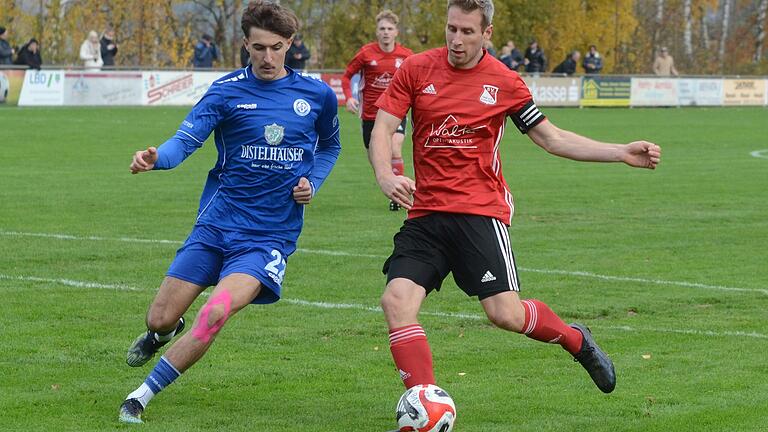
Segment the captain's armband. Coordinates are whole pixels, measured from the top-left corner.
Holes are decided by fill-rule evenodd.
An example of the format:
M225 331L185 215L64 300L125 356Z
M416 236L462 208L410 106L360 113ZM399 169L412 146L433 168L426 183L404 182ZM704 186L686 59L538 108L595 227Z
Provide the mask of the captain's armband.
M533 100L531 100L515 113L510 116L512 120L521 133L525 134L532 128L538 124L546 118L544 114L538 109Z

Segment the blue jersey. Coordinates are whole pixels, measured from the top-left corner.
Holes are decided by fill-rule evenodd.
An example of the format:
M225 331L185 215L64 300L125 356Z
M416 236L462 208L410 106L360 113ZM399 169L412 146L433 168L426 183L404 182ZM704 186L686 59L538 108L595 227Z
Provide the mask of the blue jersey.
M309 178L314 194L329 174L340 152L337 96L323 81L299 75L287 67L288 76L272 81L263 81L254 76L249 67L230 73L214 83L185 119L176 134L159 148L155 169L171 169L203 145L212 131L218 152L217 162L209 174L202 194L196 225L209 225L225 230L256 234L296 242L303 223L303 206L293 200L293 189L302 177Z

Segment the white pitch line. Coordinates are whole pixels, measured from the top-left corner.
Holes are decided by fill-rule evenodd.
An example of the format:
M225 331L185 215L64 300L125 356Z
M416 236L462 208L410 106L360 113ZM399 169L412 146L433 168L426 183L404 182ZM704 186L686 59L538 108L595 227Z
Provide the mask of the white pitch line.
M761 158L768 159L768 149L763 149L765 150L758 150L750 152L750 155L756 158Z
M624 276L605 275L583 271L575 271L552 269L540 269L524 267L518 267L522 271L545 274L556 274L612 281L630 282L646 284L674 286L711 290L738 292L753 292L768 295L768 289L736 287L689 282L658 279L652 279ZM23 232L13 231L0 231L0 235L7 236L52 238L62 240L116 241L121 242L169 244L180 245L184 243L178 240L148 239L124 237L76 236L67 234ZM345 251L297 248L297 252L330 256L343 256L365 258L386 259L387 255L353 253Z
M55 278L44 278L29 276L16 276L0 274L0 280L13 280L34 282L47 283L51 283L80 288L89 288L110 289L126 291L146 291L139 288L124 285L106 284L97 283Z
M604 275L589 272L577 271L551 270L536 269L520 267L521 270L538 273L551 274L560 274L579 277L583 277L614 281L622 281L664 285L673 285L685 287L718 290L742 292L757 292L768 295L768 289L730 287L726 286L714 285L680 281L671 281L655 279L648 279L631 277Z
M646 328L623 326L598 325L591 325L596 328L601 328L635 333L644 332L679 334L713 337L733 337L763 339L768 339L768 335L755 332L733 331L720 331L722 332L688 329ZM0 274L0 280L12 280L43 283L51 283L80 288L91 288L138 292L148 292L151 290L118 284L105 284L93 282L54 278L46 278L31 276L24 276ZM334 303L311 301L298 299L282 298L281 302L299 306L326 309L341 309L380 313L382 308L356 304ZM423 311L419 314L430 316L478 320L486 320L485 316L478 314L432 312Z

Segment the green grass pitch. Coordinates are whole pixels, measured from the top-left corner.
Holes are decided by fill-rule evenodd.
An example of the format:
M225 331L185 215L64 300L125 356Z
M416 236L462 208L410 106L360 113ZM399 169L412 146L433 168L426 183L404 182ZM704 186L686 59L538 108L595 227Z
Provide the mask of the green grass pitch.
M362 147L358 120L348 113L341 114L343 153L335 170L308 210L298 252L289 259L283 301L268 307L249 307L230 321L207 356L151 402L140 428L118 425L117 410L124 396L142 381L154 362L134 370L125 365L125 350L143 327L143 315L177 248L193 224L204 179L216 156L211 141L176 170L132 176L127 171L132 152L149 145L158 145L174 132L189 108L36 109L3 108L0 117L0 431L108 430L177 431L382 431L393 429L395 404L404 389L391 361L383 315L375 310L385 282L380 270L405 213L391 213L374 180ZM612 395L602 395L563 350L491 327L477 302L464 296L449 277L442 291L426 299L422 321L433 349L438 383L452 395L458 408L457 432L532 431L765 431L768 406L768 160L751 156L750 152L768 148L768 110L762 108L700 109L545 109L558 126L611 142L647 139L663 146L663 162L657 171L636 170L620 165L578 163L550 156L510 127L502 147L505 175L517 202L511 233L525 296L543 299L566 320L587 323L616 364L618 387ZM186 315L191 319L202 304L199 300Z

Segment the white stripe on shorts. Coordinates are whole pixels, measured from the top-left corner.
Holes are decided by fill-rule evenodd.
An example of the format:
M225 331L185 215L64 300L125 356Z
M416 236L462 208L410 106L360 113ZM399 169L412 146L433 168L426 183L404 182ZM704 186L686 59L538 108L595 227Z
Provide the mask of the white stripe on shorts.
M499 245L500 250L505 262L508 285L511 291L519 291L519 287L517 285L516 275L514 269L514 262L509 245L508 234L506 226L496 219L492 219L492 223L494 227Z

